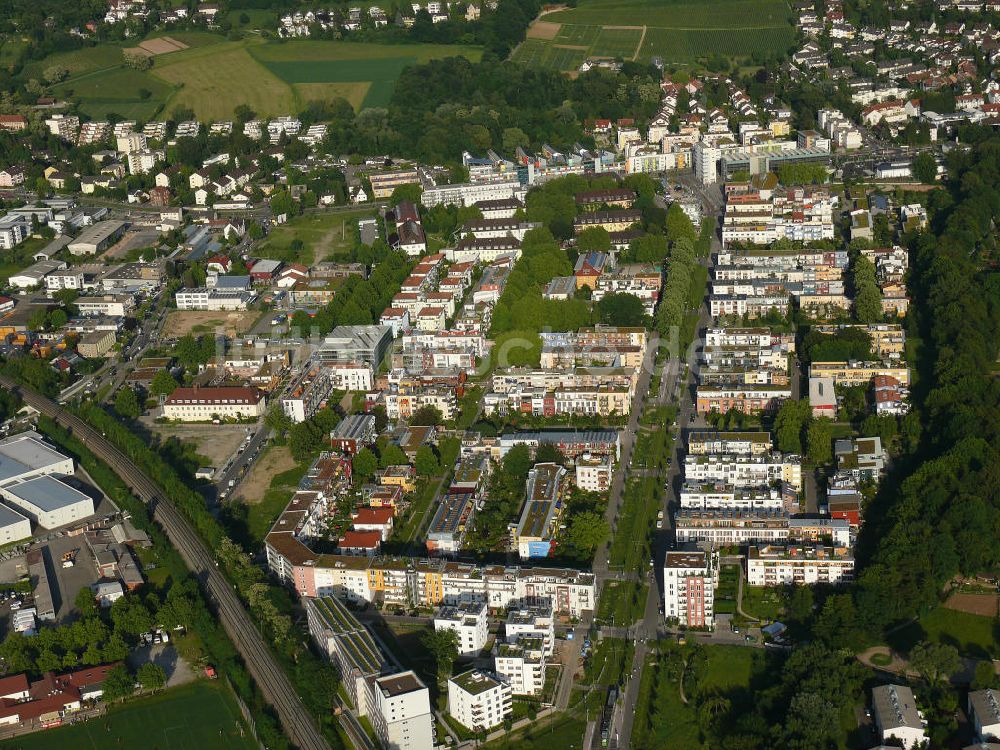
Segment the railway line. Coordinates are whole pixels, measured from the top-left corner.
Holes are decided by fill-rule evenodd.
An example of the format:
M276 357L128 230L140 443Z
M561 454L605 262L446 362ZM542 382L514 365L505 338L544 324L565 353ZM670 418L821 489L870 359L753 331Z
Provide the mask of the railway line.
M54 420L84 442L95 455L109 465L140 499L149 506L153 518L163 529L201 584L227 633L232 640L265 698L275 709L287 735L300 750L330 750L330 746L322 735L259 631L231 585L218 569L213 556L187 520L164 495L161 489L120 450L84 421L44 396L6 376L0 376L0 386L14 392L28 405Z

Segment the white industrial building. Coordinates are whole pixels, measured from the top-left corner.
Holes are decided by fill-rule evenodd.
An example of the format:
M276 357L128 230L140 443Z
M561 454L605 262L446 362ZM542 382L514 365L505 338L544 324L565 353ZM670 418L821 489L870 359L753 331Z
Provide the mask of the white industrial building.
M46 475L0 487L0 496L36 523L46 528L56 528L85 518L94 514L94 504L92 498L51 476Z
M482 651L486 644L489 633L489 628L487 607L484 602L475 602L469 601L450 607L442 607L436 614L434 618L435 631L450 630L456 633L458 640L458 650L460 655L467 656L476 656Z
M29 519L17 512L5 506L0 505L0 546L5 546L31 537L31 528Z
M512 711L512 690L508 683L484 671L475 669L448 679L448 711L451 716L464 726L471 730L488 729L499 726Z

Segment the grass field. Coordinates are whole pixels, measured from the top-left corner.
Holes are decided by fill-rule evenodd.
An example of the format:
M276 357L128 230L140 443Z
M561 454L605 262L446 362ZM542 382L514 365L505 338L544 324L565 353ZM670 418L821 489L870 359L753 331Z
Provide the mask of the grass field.
M552 69L573 70L586 58L619 58L649 62L655 55L668 63L690 63L718 54L734 59L750 57L754 54L785 50L794 41L794 29L791 24L789 5L783 0L723 0L709 4L684 0L581 0L579 6L544 15L546 35L535 35L517 48L514 59L525 64ZM551 25L560 25L554 35L550 34Z
M4 746L21 750L61 750L70 747L80 750L101 750L114 747L126 747L130 750L201 750L205 748L224 750L253 750L259 746L248 732L243 730L236 705L221 684L200 681L111 709L106 716L71 726L36 733L20 737Z
M919 620L893 633L889 640L890 645L896 650L907 653L919 642L923 640L939 643L945 643L955 646L961 654L978 658L985 658L991 655L996 648L1000 631L997 620L993 618L962 612L939 606Z
M261 257L278 259L288 262L298 262L309 266L323 260L332 254L350 250L353 246L358 219L376 215L370 210L361 210L356 212L345 212L306 214L295 218L285 224L275 227L258 250ZM297 239L303 243L303 249L297 254L290 247L292 242Z
M70 76L54 90L60 96L80 102L81 111L94 118L105 118L110 112L132 119L145 120L167 115L177 107L189 107L203 120L230 119L237 105L246 104L262 116L297 113L311 100L342 96L356 108L388 105L398 76L407 66L458 54L477 61L482 54L479 48L445 45L386 45L332 41L297 40L288 43L251 37L233 43L209 32L178 32L169 35L190 48L156 56L151 71L136 71L123 66L122 45L111 43L54 54L26 65L21 78L40 78L44 69L55 64L65 68ZM20 40L5 40L0 48L0 64L15 53Z

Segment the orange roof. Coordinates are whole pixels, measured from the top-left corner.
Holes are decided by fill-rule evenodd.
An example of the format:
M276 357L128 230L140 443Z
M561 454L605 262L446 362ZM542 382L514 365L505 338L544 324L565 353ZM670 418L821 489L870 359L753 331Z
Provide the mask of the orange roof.
M394 513L394 509L387 507L365 507L357 510L353 516L353 521L355 525L386 525L392 520Z
M346 532L339 540L339 547L350 549L354 548L363 549L377 549L381 542L381 533L377 531L359 531L351 530Z

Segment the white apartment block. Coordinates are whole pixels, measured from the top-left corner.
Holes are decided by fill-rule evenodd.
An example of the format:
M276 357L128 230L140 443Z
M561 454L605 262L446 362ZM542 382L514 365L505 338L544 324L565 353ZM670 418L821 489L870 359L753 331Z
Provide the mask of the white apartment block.
M448 679L448 713L465 727L472 730L489 729L500 725L512 711L512 690L510 684L482 670L472 670Z
M442 607L435 615L434 620L435 631L450 630L457 634L459 654L463 656L476 656L482 651L486 644L489 634L489 628L487 608L484 602L462 602L455 606Z
M253 292L237 289L203 288L184 288L175 294L175 301L178 310L215 311L237 311L246 310L256 297Z
M774 544L786 543L789 537L789 516L783 509L771 510L718 508L688 509L682 508L675 513L674 520L676 539L678 543L699 542L707 543L713 548L751 544Z
M505 638L508 643L516 643L525 638L541 640L543 655L547 657L554 655L555 636L553 611L550 605L537 605L509 609L505 625Z
M766 486L785 481L797 492L801 492L802 486L801 460L797 456L774 453L760 456L747 456L726 454L701 456L688 454L685 458L684 475L686 481L697 483L720 483L743 489Z
M717 560L712 553L701 551L669 551L666 556L664 564L664 614L667 619L672 619L687 627L712 628L714 624L714 592L718 582L718 567Z
M601 456L585 454L577 458L575 465L575 480L578 487L583 490L593 492L604 492L609 490L613 476L614 468L614 460L612 456L608 455Z
M818 583L836 583L853 581L855 561L848 548L800 545L772 546L750 547L747 556L747 583L754 586L810 585Z
M546 661L541 640L524 638L515 644L499 644L495 652L495 672L509 684L514 695L538 695L544 690Z
M369 680L368 715L377 736L383 747L395 750L427 750L435 747L434 724L428 689L412 670Z
M785 500L779 490L766 488L738 489L730 485L720 484L699 484L692 482L685 482L679 494L680 505L682 509L700 509L715 508L737 510L781 510L785 505Z
M489 183L469 183L435 186L424 189L420 203L429 208L439 204L469 206L481 201L497 200L515 198L522 201L527 191L526 187L521 185L517 180L512 181Z

